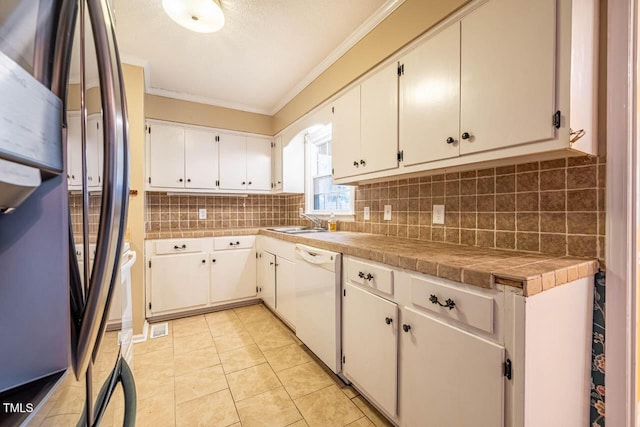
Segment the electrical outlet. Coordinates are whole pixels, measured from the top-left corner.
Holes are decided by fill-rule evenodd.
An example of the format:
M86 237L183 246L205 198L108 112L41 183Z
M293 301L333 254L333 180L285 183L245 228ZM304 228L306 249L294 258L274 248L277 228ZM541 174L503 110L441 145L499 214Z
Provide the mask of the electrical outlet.
M205 209L199 209L199 219L204 220L206 220L207 216L207 210Z
M365 221L369 221L370 219L370 207L364 207L364 219Z
M442 224L442 226L445 222L445 206L443 205L433 205L432 223L435 224Z
M392 206L390 205L384 205L384 218L382 219L390 221L392 216Z

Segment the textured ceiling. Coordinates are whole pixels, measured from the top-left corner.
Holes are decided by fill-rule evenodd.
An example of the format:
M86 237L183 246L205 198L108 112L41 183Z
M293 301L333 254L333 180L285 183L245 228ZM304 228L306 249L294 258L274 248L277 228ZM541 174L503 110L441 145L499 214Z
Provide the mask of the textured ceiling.
M146 64L148 93L174 92L173 96L256 112L271 113L299 83L361 25L385 4L385 0L221 0L226 20L225 26L218 33L200 34L188 31L175 23L164 13L160 0L113 0L119 45L122 57Z

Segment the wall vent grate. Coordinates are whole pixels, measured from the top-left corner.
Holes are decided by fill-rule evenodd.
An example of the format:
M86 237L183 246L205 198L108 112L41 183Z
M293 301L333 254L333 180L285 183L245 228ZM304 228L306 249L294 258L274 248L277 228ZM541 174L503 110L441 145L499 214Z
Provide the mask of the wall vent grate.
M150 338L157 338L165 336L169 335L168 334L168 324L169 323L165 322L163 323L159 323L150 325L151 327L151 331Z

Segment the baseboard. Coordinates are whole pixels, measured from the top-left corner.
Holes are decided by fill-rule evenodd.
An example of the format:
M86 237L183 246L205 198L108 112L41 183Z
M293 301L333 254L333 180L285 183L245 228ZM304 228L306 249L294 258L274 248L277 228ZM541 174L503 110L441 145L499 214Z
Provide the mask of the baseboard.
M143 327L143 333L139 334L133 336L132 340L134 344L144 342L147 340L148 336L148 327L149 325L146 319L145 320Z
M173 320L181 318L204 314L235 308L252 305L260 304L263 300L254 298L254 299L229 303L211 307L166 314L148 317L145 319L151 323L161 322L169 320Z

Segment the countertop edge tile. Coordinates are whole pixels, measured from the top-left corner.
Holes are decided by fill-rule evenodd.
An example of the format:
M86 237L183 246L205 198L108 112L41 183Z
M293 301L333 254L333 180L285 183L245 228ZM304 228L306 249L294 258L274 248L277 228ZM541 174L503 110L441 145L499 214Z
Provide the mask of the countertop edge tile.
M446 243L394 237L356 232L331 232L308 235L289 235L269 230L265 227L244 228L156 231L145 232L145 240L180 238L215 237L253 235L263 235L292 243L300 243L343 254L385 264L390 266L484 288L492 288L498 285L521 288L524 296L529 297L553 288L576 280L594 275L603 264L597 260L564 256L556 257L549 255L475 247Z

